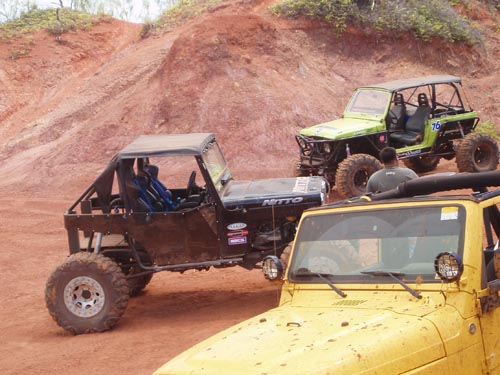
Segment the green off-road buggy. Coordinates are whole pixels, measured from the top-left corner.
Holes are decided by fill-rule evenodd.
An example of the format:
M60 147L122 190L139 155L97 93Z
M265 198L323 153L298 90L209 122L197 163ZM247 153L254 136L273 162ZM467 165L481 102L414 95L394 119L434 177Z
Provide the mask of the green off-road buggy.
M382 167L378 157L379 151L387 145L397 148L398 157L410 168L419 173L429 172L435 169L441 157L450 160L455 158L459 172L476 172L496 169L499 160L497 143L491 135L475 132L479 119L478 114L466 104L467 100L459 77L448 75L435 75L425 77L393 81L356 88L341 118L336 120L304 129L296 137L300 150L300 158L294 167L296 176L320 175L325 177L336 186L340 197L349 197L363 194L369 176Z

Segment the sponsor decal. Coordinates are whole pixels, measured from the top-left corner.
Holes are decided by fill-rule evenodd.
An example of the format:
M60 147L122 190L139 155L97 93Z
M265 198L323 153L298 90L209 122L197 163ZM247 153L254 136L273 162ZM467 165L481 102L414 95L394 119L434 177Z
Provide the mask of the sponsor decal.
M227 227L228 230L239 230L243 229L247 227L247 224L245 223L231 223L233 224L229 224Z
M330 131L334 132L338 130L337 128L328 126L319 126L314 129L314 133L315 135L319 135L321 132L326 131Z
M307 193L308 191L310 178L308 177L297 177L296 180L295 185L292 190L292 192L297 193Z
M244 229L243 230L239 230L233 231L227 233L227 237L236 237L247 236L248 234L248 230Z
M457 220L458 218L458 207L443 207L441 210L441 221Z
M401 157L408 157L415 156L421 154L423 150L421 149L417 149L419 150L413 150L405 152L402 153L397 156Z
M232 246L235 245L239 245L246 244L247 242L247 237L234 237L232 238L228 238L228 245Z
M267 199L263 202L262 206L267 206L284 205L298 203L302 202L305 199L302 197L294 197L296 198L291 198L271 199Z

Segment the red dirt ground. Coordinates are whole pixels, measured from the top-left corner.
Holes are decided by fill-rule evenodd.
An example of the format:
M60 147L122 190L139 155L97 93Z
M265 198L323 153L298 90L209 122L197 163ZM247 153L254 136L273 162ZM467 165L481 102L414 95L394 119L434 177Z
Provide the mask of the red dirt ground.
M143 295L130 300L128 309L114 330L100 334L73 336L65 332L52 321L44 305L45 282L52 271L68 254L62 214L99 173L114 153L138 135L152 133L215 132L237 180L289 175L297 150L293 136L298 130L339 116L352 90L358 85L399 78L433 74L454 74L462 77L473 106L484 120L496 120L498 116L500 45L495 23L475 2L468 15L481 24L488 35L483 50L473 53L452 45L425 45L405 37L377 39L351 30L345 39L339 39L329 31L312 22L277 20L267 10L268 3L258 1L228 2L173 31L140 40L140 26L114 20L97 25L89 31L65 34L59 42L45 32L35 34L28 56L12 59L24 47L20 42L0 43L0 244L1 321L0 374L150 374L163 363L190 346L228 326L277 305L278 286L265 281L260 272L237 268L196 272L156 274ZM455 170L454 162L440 162L438 172Z

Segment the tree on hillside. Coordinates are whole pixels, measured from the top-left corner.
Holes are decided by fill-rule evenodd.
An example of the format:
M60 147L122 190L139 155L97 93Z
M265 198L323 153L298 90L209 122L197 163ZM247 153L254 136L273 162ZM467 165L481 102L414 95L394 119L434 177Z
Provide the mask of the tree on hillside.
M60 4L69 2L69 7L74 10L82 11L93 14L105 13L121 19L130 20L134 14L143 20L151 17L150 16L153 9L157 9L159 13L169 8L178 2L177 0L142 0L140 3L133 0L78 0L59 0Z
M126 20L147 20L160 15L161 13L179 2L179 0L143 0L139 1L135 0L53 0L50 7L57 8L66 8L91 14L108 14L112 16ZM13 20L19 17L21 13L27 13L32 9L36 8L37 0L0 0L0 22Z
M28 12L31 10L36 8L36 5L34 1L27 0L23 1L15 0L2 0L0 3L0 23L13 20L17 18L23 12Z

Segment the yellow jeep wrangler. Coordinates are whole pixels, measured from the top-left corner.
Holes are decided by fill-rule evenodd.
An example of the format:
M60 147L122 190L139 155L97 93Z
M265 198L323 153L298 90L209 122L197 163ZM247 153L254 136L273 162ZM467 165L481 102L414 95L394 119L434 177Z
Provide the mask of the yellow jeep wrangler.
M279 306L224 331L195 346L158 369L155 375L208 374L218 375L229 374L330 374L341 375L364 374L500 374L500 251L498 244L500 233L500 190L488 191L487 186L500 186L500 171L484 173L430 176L403 183L391 191L341 202L306 211L301 220L284 277L279 259L270 256L264 260L263 270L268 279L284 279ZM443 191L471 188L473 193L447 194Z

